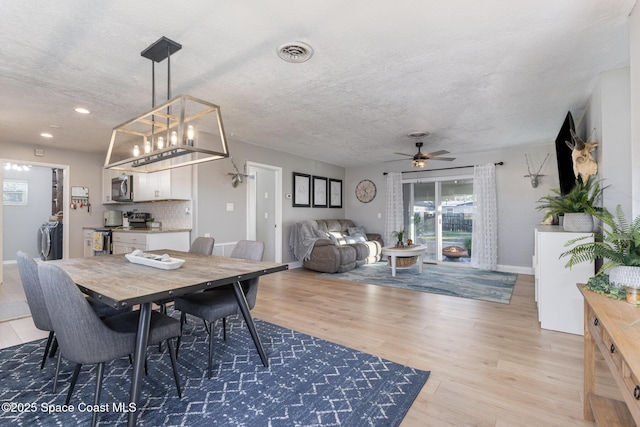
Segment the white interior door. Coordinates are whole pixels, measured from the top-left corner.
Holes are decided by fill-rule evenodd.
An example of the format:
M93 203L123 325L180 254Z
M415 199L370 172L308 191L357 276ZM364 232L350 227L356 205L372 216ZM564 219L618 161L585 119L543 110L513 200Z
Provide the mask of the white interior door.
M247 233L248 239L261 241L265 242L265 251L263 261L282 262L282 169L278 167L251 162L247 162L248 183L247 190Z

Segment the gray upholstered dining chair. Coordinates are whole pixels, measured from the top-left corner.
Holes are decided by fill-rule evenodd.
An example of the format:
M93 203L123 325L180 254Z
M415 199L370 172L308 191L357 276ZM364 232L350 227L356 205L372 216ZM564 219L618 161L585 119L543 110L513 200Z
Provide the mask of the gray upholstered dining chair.
M39 280L37 263L26 253L22 251L17 251L17 261L19 272L27 301L35 327L41 330L49 332L40 368L43 369L50 348L52 357L57 346L54 331L46 305ZM125 312L116 310L100 302L87 298L88 301L94 311L101 317L105 317ZM54 393L56 390L58 371L57 365L55 375L53 391Z
M183 296L175 299L174 309L181 311L181 326L184 322L187 313L203 319L209 335L208 370L208 377L211 378L212 374L213 330L214 322L218 319L223 319L223 336L226 341L226 317L241 313L231 284L202 292ZM243 240L235 245L230 257L258 261L262 260L264 252L264 242ZM250 310L255 306L258 288L258 277L240 282ZM180 345L180 339L178 339L178 350Z
M213 253L214 243L215 245L215 239L211 237L204 237L200 236L195 239L191 246L189 250L190 253L194 253L210 255Z
M82 364L98 364L94 404L99 404L105 362L134 354L139 318L139 311L126 313L102 319L96 315L82 293L66 272L54 264L48 263L38 263L38 272L44 298L51 322L59 343L60 352L64 358L76 364L67 396L65 405L69 404ZM180 335L180 321L152 310L151 316L148 345L166 341L168 346L178 395L181 399L181 392L174 347L172 340ZM97 412L93 412L92 425L95 425Z
M215 242L215 239L212 237L203 237L201 236L196 238L189 248L189 253L194 253L208 255L212 255ZM156 301L155 300L155 304L159 306L162 313L166 314L166 304L174 300L172 298L168 298Z

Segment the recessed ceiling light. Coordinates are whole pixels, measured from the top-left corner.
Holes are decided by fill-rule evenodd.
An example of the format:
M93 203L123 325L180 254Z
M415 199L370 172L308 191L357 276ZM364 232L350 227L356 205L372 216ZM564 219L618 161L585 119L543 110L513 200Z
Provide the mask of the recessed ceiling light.
M82 107L78 107L74 109L77 113L84 114L90 114L90 111L87 109Z
M50 124L49 127L53 129L61 129L61 126L56 124Z
M49 133L41 133L40 136L46 138L53 138L53 135Z

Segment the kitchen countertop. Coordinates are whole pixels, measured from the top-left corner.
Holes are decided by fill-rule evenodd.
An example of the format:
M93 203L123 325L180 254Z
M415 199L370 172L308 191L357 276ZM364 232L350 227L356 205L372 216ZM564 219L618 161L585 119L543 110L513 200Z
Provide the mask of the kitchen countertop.
M135 233L139 233L154 234L163 233L186 232L190 232L193 230L187 228L181 229L165 228L159 229L161 228L145 228L147 229L139 228L124 228L116 227L114 228L110 228L112 232ZM102 226L96 227L90 227L86 226L82 229L91 229L106 228Z

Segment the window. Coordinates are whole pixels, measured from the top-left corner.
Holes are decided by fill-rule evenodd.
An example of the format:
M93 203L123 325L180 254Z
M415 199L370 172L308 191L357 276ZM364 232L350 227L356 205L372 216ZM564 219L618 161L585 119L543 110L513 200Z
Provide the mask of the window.
M24 180L6 179L3 182L3 205L27 205L28 197L28 181Z

